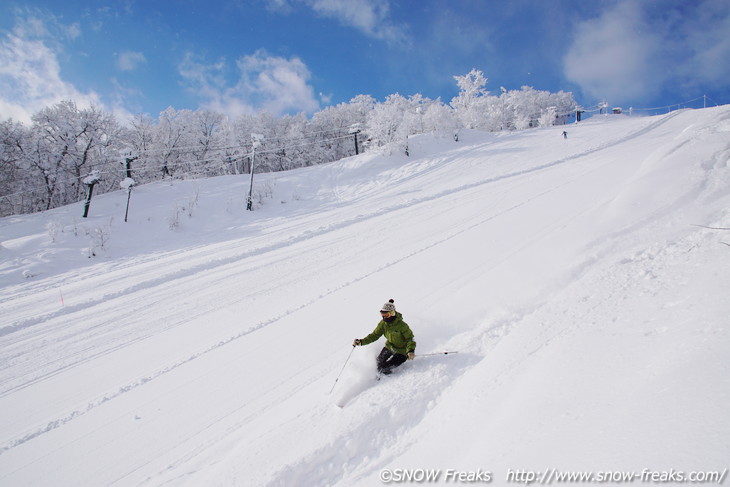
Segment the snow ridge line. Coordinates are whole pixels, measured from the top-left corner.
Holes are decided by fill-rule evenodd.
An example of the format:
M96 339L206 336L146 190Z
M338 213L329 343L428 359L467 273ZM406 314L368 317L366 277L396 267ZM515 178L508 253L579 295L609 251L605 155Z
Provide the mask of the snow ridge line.
M158 253L141 256L137 258L124 259L116 262L112 268L106 266L102 269L97 271L96 268L101 266L101 264L97 264L82 268L91 272L89 274L76 272L72 275L68 272L57 274L42 280L27 281L20 284L9 285L2 289L6 291L20 289L15 293L7 292L0 297L0 305L21 298L34 295L47 289L57 287L66 287L72 284L105 274L152 262L156 262L169 256L179 252L180 251L170 251L162 253Z
M209 353L227 345L258 330L270 325L291 314L312 304L322 297L322 295L314 300L287 311L280 315L261 322L239 333L222 340L181 360L156 371L149 375L140 378L121 387L114 392L108 393L89 403L83 408L73 411L62 417L49 422L45 426L14 440L10 440L4 445L0 447L0 456L7 451L55 429L87 413L97 407L164 375L177 369Z
M220 341L186 358L119 388L117 391L107 394L89 403L86 407L69 413L65 416L49 422L45 426L23 436L9 441L0 448L0 455L7 451L53 430L83 415L97 407L183 366L192 361L280 320L285 317L311 305L320 299L372 275L386 268L443 243L473 228L509 212L566 184L565 182L557 186L549 189L444 237L346 282L301 305L268 320L262 321L242 332ZM178 278L193 275L201 270L207 270L234 262L240 259L285 247L293 243L305 241L338 229L347 227L358 222L421 203L430 202L437 199L498 181L543 170L573 160L609 147L619 142L614 141L595 148L532 168L467 184L450 190L396 204L376 210L369 215L361 215L312 231L306 231L298 236L271 245L248 251L241 255L220 259L214 264L208 262L171 274ZM120 295L169 281L170 276L154 279L136 286L131 286L114 294ZM659 121L641 130L643 134L668 120L668 116ZM638 132L622 140L629 140L638 136ZM75 310L89 305L77 305ZM1 337L8 333L0 333ZM50 313L60 315L65 313Z
M1 398L52 377L57 375L67 370L95 359L147 339L153 336L157 333L164 332L179 325L179 321L175 323L167 327L147 333L141 334L135 334L133 339L114 344L114 345L108 348L103 348L92 354L83 356L82 359L64 364L61 366L43 374L21 383L0 391L0 398ZM186 318L197 317L210 311L207 309L204 309L192 315L188 314ZM63 359L57 359L44 364L49 366ZM93 328L97 328L108 324L109 320L106 322L98 324ZM25 376L32 375L38 369L24 374ZM24 376L19 376L14 379L19 379ZM149 303L145 303L144 306L149 306ZM27 353L22 351L21 355ZM115 320L114 316L111 320ZM14 356L9 358L16 358Z
M242 259L287 247L293 243L305 241L348 226L417 204L429 202L467 190L512 178L544 170L584 157L638 137L662 125L679 114L681 110L668 114L634 133L581 152L537 166L477 181L429 195L386 206L372 212L343 220L339 223L320 228L314 231L308 230L280 242L250 250L234 256L216 259L149 280L105 296L33 318L28 318L0 328L0 338L9 334L76 311L106 300L150 288L172 280L194 275L199 272L230 264Z
M294 378L302 374L312 366L298 371L288 379L280 383L270 390L257 397L262 403L256 410L239 419L233 424L227 425L223 431L204 441L196 441L196 449L190 450L173 460L161 471L157 475L167 471L172 471L181 465L197 457L211 447L215 447L219 442L247 425L282 401L292 396L313 383L321 379L322 375L330 371L318 367L318 371L303 382L288 389L280 390L287 384L292 382ZM181 440L180 445L197 436L200 431L207 431L244 408L251 406L251 403L245 403L213 419L196 432ZM132 470L124 473L121 477L109 482L109 486L116 485L122 482L131 475L156 460L152 459ZM154 481L151 475L138 485L150 484ZM154 485L172 484L176 486L180 479L175 479L162 484L154 483Z
M324 234L334 228L325 227L314 231L308 230L295 237L289 237L282 241L248 250L240 253L223 258L217 258L163 275L140 282L136 284L85 302L73 305L67 305L61 309L31 318L26 318L0 328L0 337L28 328L52 319L67 315L100 303L165 284L173 280L181 279L228 265L241 260L285 248L294 243L299 243ZM108 276L110 271L106 270L99 273L84 276L82 279L86 280L103 275ZM340 226L344 227L361 219L358 219ZM241 240L239 244L244 245L246 240Z
M546 190L526 200L511 206L457 231L396 259L389 261L374 269L325 292L317 297L276 317L263 321L241 333L234 335L188 357L147 376L141 378L120 388L116 391L105 395L89 404L83 409L74 411L61 418L49 422L46 426L24 436L10 441L0 448L0 455L7 451L55 429L83 415L97 407L121 395L147 383L192 361L280 320L285 317L309 306L321 299L377 273L385 269L448 241L467 231L501 216L531 201L555 190L559 187L570 182L566 181L557 186ZM354 221L349 220L311 233L322 234L335 229L350 226ZM371 218L395 210L390 207L366 218ZM411 206L413 202L396 205L397 209L401 209ZM466 189L471 189L480 184L468 184ZM457 191L446 191L444 196L452 194ZM432 201L429 197L423 201ZM361 221L363 217L356 220ZM315 234L308 237L313 238Z
M384 208L367 216L360 215L356 218L352 218L327 227L322 227L315 232L309 231L297 238L290 238L288 241L269 246L269 250L264 248L251 250L246 254L253 255L283 247L293 242L302 241L312 238L338 228L343 228L367 218L372 218L382 214L412 205L418 202L428 201L463 190L492 182L499 179L499 178L490 178L492 179L473 183L427 198L422 198ZM553 191L562 185L562 184L557 187L548 189L544 192L536 195L529 199L518 203L495 214L487 217L461 230L420 249L389 264L391 265L404 259L422 252L430 248L446 241L457 235L509 212L543 195ZM131 292L157 285L161 282L169 282L169 276L131 287L125 290L121 290L117 295L121 296ZM208 263L175 273L177 278L181 278L188 275L192 275L198 272L198 269L205 269L210 270L214 268ZM220 259L214 266L221 266L238 260L241 256L235 256L224 259ZM88 303L78 305L71 309L65 311L70 313L88 305ZM536 168L519 172L522 173L543 169L550 166L543 165ZM371 274L367 274L355 280L343 285L346 286L363 278ZM9 333L7 328L0 331L4 331L0 336ZM549 164L551 166L559 163L562 161L555 161ZM127 341L114 349L128 345ZM63 369L77 365L77 363L73 363ZM38 318L38 322L47 318L45 317ZM500 178L511 177L514 175L506 175ZM32 383L44 378L36 378ZM19 387L24 387L30 384L23 384ZM60 372L58 369L53 375ZM56 312L55 316L62 313ZM590 151L600 150L596 148ZM645 130L652 128L648 126ZM572 159L578 156L571 156ZM18 387L13 388L15 391Z
M123 289L113 295L117 297L152 287L176 279L194 275L201 271L209 270L235 262L241 259L286 247L290 244L305 241L341 228L394 211L454 194L505 179L543 170L603 149L615 145L618 141L613 141L595 148L535 167L471 183L435 194L414 199L384 207L367 215L360 214L355 217L344 220L338 223L322 227L314 231L308 230L297 237L291 237L287 240L248 251L238 255L217 259L185 269ZM458 232L437 241L410 254L409 256L415 255L431 247L447 241L457 235L511 211L564 185L561 184L503 210L498 213L487 217ZM11 328L24 328L36 323L68 313L73 313L94 303L86 302L38 317L34 320L28 320L31 325L16 324L0 329L0 337L17 330ZM621 140L628 140L654 128L668 120L668 116ZM101 300L107 300L110 295L105 295ZM398 262L403 259L398 259L392 263Z
M448 239L448 237L393 261L383 264L377 268L327 291L309 301L268 320L262 321L242 332L222 340L215 344L184 359L121 387L116 391L105 395L87 404L84 408L73 411L62 417L49 422L45 426L23 436L9 441L4 445L0 447L0 455L11 449L30 441L63 425L87 413L97 407L134 389L177 369L186 364L252 333L268 326L292 314L313 304L321 299L357 282L383 270L397 262L404 260Z
M450 237L444 238L417 251L413 252L393 261L383 264L375 269L328 290L311 300L270 319L260 322L244 331L220 341L184 359L121 387L117 391L105 394L101 397L89 403L83 408L71 412L63 417L48 422L45 426L23 436L9 441L4 445L0 447L0 455L8 451L55 429L89 412L99 406L183 366L205 355L248 335L266 327L288 316L313 304L321 299L362 280L387 268L395 263L402 261L443 242L466 230L461 230Z
M682 113L686 110L678 110L667 114L656 120L652 120L648 125L632 133L614 139L577 153L536 166L476 181L431 195L418 198L410 201L418 203L438 198L483 185L501 181L511 178L537 172L593 154L632 140L648 133L666 123L671 119ZM445 165L455 159L459 159L466 147L449 150L444 158L439 161L438 166ZM423 171L419 171L398 179L398 183L406 182L415 179L421 175ZM489 141L476 144L469 147L489 147L497 141ZM370 195L366 194L360 197L350 200L350 202L355 202L366 198ZM435 166L430 165L426 171L433 170Z

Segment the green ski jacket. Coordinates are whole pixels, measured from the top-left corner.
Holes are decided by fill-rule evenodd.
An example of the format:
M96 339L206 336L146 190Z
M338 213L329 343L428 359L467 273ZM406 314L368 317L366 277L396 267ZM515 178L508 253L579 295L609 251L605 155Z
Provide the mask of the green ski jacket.
M389 323L384 320L380 321L372 333L361 340L361 345L366 345L374 342L384 335L386 339L385 346L394 353L405 355L409 352L415 352L416 344L414 340L414 335L407 323L403 321L402 313L396 312L395 319Z

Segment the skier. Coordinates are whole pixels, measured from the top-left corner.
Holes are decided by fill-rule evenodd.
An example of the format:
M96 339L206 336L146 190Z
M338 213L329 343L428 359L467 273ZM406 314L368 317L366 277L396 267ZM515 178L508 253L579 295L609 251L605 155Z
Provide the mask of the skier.
M403 319L402 314L396 311L394 300L391 299L383 305L380 311L382 318L372 333L361 339L354 339L353 346L367 345L378 340L381 336L385 335L386 341L385 346L377 357L377 368L379 373L387 375L391 373L392 369L402 364L407 360L414 360L416 344L414 340L414 335L407 323Z
M563 133L562 134L564 139L567 139L567 131L563 131Z

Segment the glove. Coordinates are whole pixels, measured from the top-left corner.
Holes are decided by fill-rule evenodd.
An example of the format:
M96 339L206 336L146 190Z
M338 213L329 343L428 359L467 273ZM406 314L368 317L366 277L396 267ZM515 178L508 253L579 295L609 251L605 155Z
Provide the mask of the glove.
M353 342L353 347L356 346L360 346L361 344L361 339L355 339Z
M415 353L411 351L407 353L407 356L408 360L413 360L415 357Z

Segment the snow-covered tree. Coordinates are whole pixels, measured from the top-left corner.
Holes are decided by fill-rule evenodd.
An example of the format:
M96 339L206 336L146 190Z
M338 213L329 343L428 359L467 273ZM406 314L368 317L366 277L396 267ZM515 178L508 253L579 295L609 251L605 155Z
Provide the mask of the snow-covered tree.
M193 147L193 134L195 123L192 110L176 110L171 106L160 113L154 133L154 148L151 155L151 159L162 176L174 176L179 170L186 171L189 167L188 163L190 159L191 151Z
M256 151L256 171L280 171L332 161L355 154L355 136L359 151L380 146L390 153L407 151L409 137L415 134L432 133L453 136L462 128L485 130L516 130L563 123L574 115L575 103L571 93L539 91L527 86L511 91L502 88L500 96L492 96L486 89L488 80L482 71L473 68L468 74L454 77L460 92L448 105L416 94L407 98L396 93L379 103L370 95L358 95L348 102L325 108L308 118L303 114L276 117L268 113L246 114L230 121L222 114L206 110L179 110L169 107L156 117L138 115L124 128L111 115L96 108L80 109L71 101L64 101L35 114L30 129L8 120L0 125L0 214L41 210L80 200L85 195L82 179L96 169L100 173L99 192L119 188L119 181L127 176L126 159L133 160L131 171L135 183L140 184L164 177L206 177L224 174L238 174L251 172L252 134L263 134L263 141Z
M321 142L313 146L314 160L320 162L329 162L354 154L354 136L351 132L352 126L357 126L360 131L357 135L361 141L367 138L365 131L368 117L376 103L375 99L368 95L359 95L346 103L342 103L335 106L328 107L314 114L309 125L312 138Z
M386 147L391 154L396 145L400 145L399 149L405 149L407 132L400 130L404 116L409 107L409 103L407 99L398 94L393 94L388 96L383 103L377 103L374 108L369 114L367 120L366 129L371 139L371 143L377 147Z
M80 180L94 169L107 173L114 170L118 157L118 150L123 139L122 130L113 116L96 108L80 109L71 101L62 101L33 115L33 122L28 162L33 170L43 182L46 209L59 205L77 201L84 196L85 190Z
M153 157L155 138L155 121L148 115L144 114L140 114L131 119L127 142L128 144L127 156L131 158L136 158L133 162L133 174L136 181L141 182L149 182L159 175L156 167L153 167L157 159Z
M31 188L28 169L26 165L24 150L29 133L22 124L12 120L0 123L0 216L5 216L24 211L29 201L33 199L27 191Z
M551 106L542 110L538 120L540 127L546 127L555 125L556 120L557 116L557 107Z
M193 113L192 127L191 125L192 135L188 138L192 144L190 152L192 157L191 167L193 173L205 176L214 176L223 174L224 162L222 158L222 149L224 142L222 135L221 127L225 118L222 114L206 110L198 110Z
M481 70L473 69L468 74L461 76L454 76L460 91L458 95L451 100L451 105L464 128L473 129L478 128L482 125L482 121L485 111L485 103L488 92L485 88L488 81Z
M442 103L439 99L428 105L423 114L423 124L424 132L430 132L441 135L446 135L450 137L459 127L459 122L453 109Z

